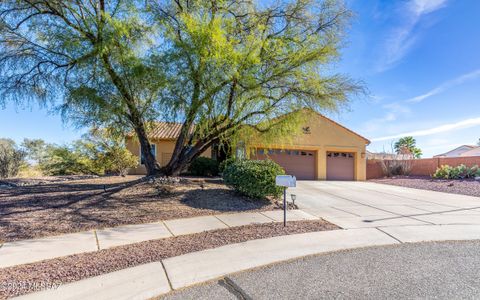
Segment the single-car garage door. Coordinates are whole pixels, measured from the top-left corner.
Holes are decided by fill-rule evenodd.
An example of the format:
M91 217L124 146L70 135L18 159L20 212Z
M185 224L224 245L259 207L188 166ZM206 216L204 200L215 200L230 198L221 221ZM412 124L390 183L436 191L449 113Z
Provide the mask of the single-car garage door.
M354 153L338 152L327 152L327 180L354 180Z
M272 149L269 150L265 149L257 149L256 154L252 156L256 159L264 159L268 158L274 161L284 168L287 175L294 175L299 180L315 180L315 151L294 150L286 149L288 150Z

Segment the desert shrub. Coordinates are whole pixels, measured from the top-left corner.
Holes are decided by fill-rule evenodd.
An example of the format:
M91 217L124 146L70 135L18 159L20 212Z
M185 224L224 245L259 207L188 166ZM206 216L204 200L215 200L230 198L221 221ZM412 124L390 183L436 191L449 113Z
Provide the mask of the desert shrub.
M13 140L7 139L0 139L0 178L5 178L12 177L16 176L21 168L25 163L26 154L23 150L18 148Z
M196 176L214 176L218 175L219 169L219 165L217 161L213 159L206 157L198 157L192 161L188 168L189 173Z
M470 167L465 166L467 165L461 164L460 166L454 167L448 165L444 165L440 166L432 176L433 178L440 179L464 179L473 178L480 175L480 170L477 165Z
M412 161L407 159L408 160L400 159L394 159L390 160L380 160L380 165L382 169L383 174L388 177L402 175L409 175L411 171L412 167Z
M47 175L57 176L62 175L72 175L95 174L99 174L99 171L94 162L91 158L76 150L75 148L66 146L58 146L53 145L49 146L44 160L40 163L40 167L43 173Z
M30 141L24 142L25 145L39 144L43 147L34 147L29 151L35 154L40 152L38 163L41 170L48 175L99 175L110 174L123 176L127 174L129 169L138 166L138 159L129 151L125 147L123 137L112 135L108 129L101 129L96 128L92 129L79 140L74 141L71 145L60 146L52 144L42 144L33 139L34 143Z
M219 173L223 173L227 166L235 162L236 160L235 158L231 157L232 158L228 158L223 161L219 164Z
M226 184L242 194L252 198L265 199L267 196L278 197L282 194L283 189L275 184L276 176L285 174L284 169L276 163L270 160L240 160L227 165L223 173L223 177Z
M110 147L106 152L102 153L98 159L95 162L99 168L103 169L103 173L107 174L111 174L123 176L127 175L130 168L135 168L138 164L138 158L125 148L121 147Z

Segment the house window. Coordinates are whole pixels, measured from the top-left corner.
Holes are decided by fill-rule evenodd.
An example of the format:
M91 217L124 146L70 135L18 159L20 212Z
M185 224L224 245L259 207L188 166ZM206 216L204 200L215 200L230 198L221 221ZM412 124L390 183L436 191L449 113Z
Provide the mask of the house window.
M156 144L150 144L151 148L151 152L154 157L156 157ZM143 166L145 163L145 161L144 156L140 145L141 160L140 162Z

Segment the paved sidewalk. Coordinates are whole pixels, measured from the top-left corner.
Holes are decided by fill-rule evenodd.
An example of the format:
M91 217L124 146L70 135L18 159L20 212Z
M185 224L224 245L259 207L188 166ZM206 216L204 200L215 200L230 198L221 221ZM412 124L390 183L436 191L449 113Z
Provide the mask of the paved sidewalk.
M252 212L206 216L163 221L153 223L121 226L117 227L36 239L8 242L0 246L0 268L2 268L70 255L100 250L118 246L182 235L197 233L205 231L258 223L278 222L283 220L283 210L276 211ZM287 215L287 220L311 220L320 218L299 210L288 210Z
M274 263L309 255L362 247L399 244L404 241L435 241L448 239L453 240L461 240L480 239L480 225L418 225L414 226L394 226L386 228L365 228L317 232L275 237L266 239L255 240L187 254L140 266L79 281L61 286L57 289L44 291L23 296L18 299L84 299L88 298L103 299L146 299L155 295L160 295L168 292L173 289L178 289L209 280L216 279L231 273L242 271Z

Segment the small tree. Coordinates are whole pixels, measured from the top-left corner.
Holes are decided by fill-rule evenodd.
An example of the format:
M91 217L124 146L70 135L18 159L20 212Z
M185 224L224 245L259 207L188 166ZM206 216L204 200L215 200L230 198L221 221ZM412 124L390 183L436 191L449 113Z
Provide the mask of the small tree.
M477 142L477 145L480 146L480 137Z
M26 157L33 162L38 165L44 159L47 153L47 149L49 145L43 140L41 139L29 139L25 138L22 143L21 146L24 150L26 153Z
M25 161L24 161L26 154L23 150L17 148L16 144L13 140L9 139L0 139L0 178L6 178L16 176L21 168Z
M403 137L398 140L394 145L395 152L398 154L410 154L415 158L420 158L422 154L422 153L421 149L416 147L416 140L411 136L406 136L408 137Z
M114 174L118 175L123 176L127 175L130 168L135 168L138 164L138 158L131 153L131 152L124 148L119 147L112 148L102 156L99 163L103 166L105 174Z
M95 166L93 160L89 157L79 148L78 144L74 143L74 145L66 145L62 146L52 145L48 146L46 157L39 165L43 173L54 176L63 175L72 175L95 174L99 174L100 170Z
M138 164L138 158L125 148L125 141L124 137L111 128L102 129L94 128L89 131L89 133L83 136L83 140L80 142L85 150L85 154L90 156L97 168L102 170L102 173L109 174L113 174L125 176L130 168L135 168Z

